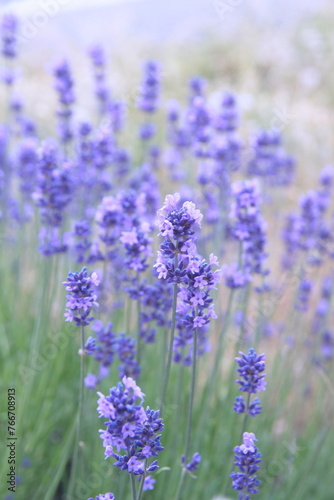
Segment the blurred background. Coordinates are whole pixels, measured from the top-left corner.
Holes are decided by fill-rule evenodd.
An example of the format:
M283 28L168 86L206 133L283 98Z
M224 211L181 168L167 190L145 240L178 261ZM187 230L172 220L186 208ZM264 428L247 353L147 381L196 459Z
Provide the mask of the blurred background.
M308 178L307 185L315 180L321 167L334 158L332 135L333 125L333 90L330 80L334 60L333 51L333 3L327 0L294 2L285 0L141 0L1 0L0 13L11 11L20 16L20 63L23 74L18 87L26 97L31 109L38 119L43 119L56 102L52 84L51 68L55 60L67 56L73 68L78 99L77 118L85 118L89 103L87 90L91 88L91 73L86 49L94 43L101 43L105 48L108 56L110 84L116 96L127 101L129 108L134 103L143 60L153 58L160 60L163 66L165 97L184 97L189 78L197 74L207 78L209 93L214 94L222 90L231 90L237 94L244 121L244 134L259 127L270 128L274 126L281 130L287 146L301 165L299 183L304 189L305 171Z

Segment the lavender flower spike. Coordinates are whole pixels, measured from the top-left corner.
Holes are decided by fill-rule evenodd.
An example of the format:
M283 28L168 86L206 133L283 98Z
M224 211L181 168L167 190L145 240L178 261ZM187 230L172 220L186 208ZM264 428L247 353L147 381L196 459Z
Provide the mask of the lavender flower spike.
M2 51L1 49L2 54L5 58L12 59L16 57L17 34L18 24L18 20L14 15L10 14L6 14L2 17L1 24Z
M182 455L181 460L183 467L190 473L198 469L199 465L199 464L201 461L201 457L200 453L196 452L193 456L190 462L185 464L186 458L184 455Z
M233 472L229 475L232 479L232 486L234 489L239 491L239 500L249 500L251 494L258 493L258 486L262 483L255 474L260 467L258 465L261 461L261 454L254 443L257 439L254 433L243 432L243 444L234 448L235 458L234 465L240 468L240 472Z
M252 393L256 393L266 389L265 375L263 372L266 366L265 359L265 354L257 355L254 349L249 349L248 356L241 352L238 353L242 356L235 358L239 366L238 371L241 377L242 378L235 381L240 385L239 390L250 393L247 402L247 404L242 396L236 397L233 408L236 413L243 414L248 414L254 417L261 413L262 407L259 399L257 398L250 400L250 396Z
M108 397L99 392L98 409L99 416L109 419L105 424L108 429L100 431L106 458L112 457L115 459L114 466L136 476L140 476L143 482L147 472L153 472L159 468L156 459L152 463L147 462L150 457L157 457L159 452L163 449L160 442L160 432L164 426L163 421L159 416L159 411L151 410L148 406L145 411L142 405L145 396L132 378L124 376L117 386L112 388ZM150 490L153 486L152 480L145 486Z
M67 280L63 284L68 292L67 296L66 311L65 315L66 321L75 322L77 326L81 326L88 325L94 318L89 316L90 313L93 307L98 307L97 298L94 292L93 286L98 286L99 284L98 276L95 272L88 276L86 267L83 267L80 272L69 272Z
M240 384L240 390L244 392L255 393L262 391L266 389L265 375L263 372L266 366L265 359L265 354L257 355L254 349L250 348L247 355L239 351L240 357L235 358L239 366L238 371L242 379L243 380L236 380L236 382Z

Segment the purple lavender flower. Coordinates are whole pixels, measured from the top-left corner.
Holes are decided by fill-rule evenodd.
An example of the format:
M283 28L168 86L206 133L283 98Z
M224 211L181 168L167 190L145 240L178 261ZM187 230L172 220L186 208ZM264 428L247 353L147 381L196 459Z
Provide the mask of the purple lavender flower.
M182 361L187 365L191 359L191 351L193 339L193 332L198 329L199 333L200 347L199 351L203 352L207 351L205 331L204 327L209 323L211 318L216 318L210 293L221 280L221 269L213 270L215 266L219 266L217 258L211 253L209 263L198 255L194 239L196 225L200 227L202 215L193 202L185 201L181 208L177 207L181 196L177 193L166 197L164 206L158 212L158 225L161 235L165 238L160 247L156 264L154 265L157 269L159 279L164 279L169 283L177 283L179 287L177 306L177 327L179 334L175 337L174 348L174 361L178 362ZM185 355L185 347L189 347L189 354Z
M145 282L140 286L140 300L141 304L140 325L141 329L140 336L145 342L154 342L156 333L156 329L154 324L160 327L170 328L170 321L168 313L172 310L172 288L170 284L164 283L155 276L152 285Z
M224 279L225 277L225 282L226 286L233 289L242 288L248 283L252 281L252 276L249 268L245 267L240 269L238 268L238 264L234 262L230 265L225 264L222 268L222 272Z
M244 414L247 413L253 417L254 417L261 413L262 407L258 398L256 398L252 401L249 404L247 409L246 407L246 403L243 397L239 396L235 398L234 408L233 406L234 411L240 414Z
M201 456L197 451L193 456L190 462L188 463L186 463L186 457L183 455L181 458L181 462L184 468L189 472L193 472L198 469L199 465L201 461Z
M90 222L86 220L80 220L75 223L72 235L74 241L73 244L73 249L76 255L76 262L79 263L87 262L87 257L86 255L91 248L92 244L90 237L92 233Z
M121 363L118 367L120 379L124 376L130 376L135 378L135 379L139 377L140 371L140 367L136 359L136 340L126 335L122 332L117 340L117 346L116 346L118 357Z
M2 55L6 58L11 59L15 58L17 54L16 51L17 38L18 20L14 15L10 14L4 14L1 20L1 25L2 51Z
M120 200L112 196L108 196L103 198L101 204L98 206L96 214L96 220L99 225L102 229L100 236L100 238L107 246L114 245L119 238L121 229L120 227L122 220L122 208Z
M293 158L287 154L281 146L281 137L278 131L274 130L269 132L265 131L259 132L254 138L251 145L254 152L253 156L249 162L248 167L248 174L263 177L272 185L279 186L287 185L291 183L293 179L295 170L295 162Z
M113 331L113 326L110 321L105 328L103 321L97 320L92 324L92 330L96 336L96 340L94 352L92 353L94 357L98 362L103 370L103 372L111 365L114 359L116 348L117 341L116 336Z
M92 337L90 335L86 341L84 348L85 353L89 355L93 354L95 350L96 346L96 340Z
M143 491L152 490L154 489L154 487L156 480L151 476L149 475L145 477L144 482Z
M67 61L63 60L58 63L54 68L54 74L55 82L54 87L58 93L60 106L57 114L60 119L58 128L58 132L61 142L65 145L73 139L73 133L71 123L72 110L71 107L74 101L73 82L69 65Z
M239 352L240 356L235 358L239 367L237 370L240 375L241 379L235 380L240 386L239 390L250 393L256 393L262 391L266 389L265 374L263 373L265 369L266 365L265 360L265 354L257 355L253 348L251 348L246 356L243 352Z
M151 230L150 224L143 222L139 227L133 226L130 231L123 231L120 240L125 250L125 258L124 262L125 266L136 271L142 272L148 267L147 260L152 254L151 246L152 240L148 235Z
M191 104L188 110L187 117L187 124L189 128L190 133L195 143L194 149L195 155L202 156L202 149L196 147L196 143L200 143L204 144L208 142L210 138L210 129L209 127L211 119L204 97L200 96L197 96L192 99Z
M126 112L126 103L120 100L112 99L108 104L107 109L109 121L109 125L111 129L115 134L121 131L124 125Z
M299 311L303 311L304 312L308 310L309 303L312 290L312 281L308 279L302 279L299 284L298 289L298 294L295 306L295 309Z
M99 381L98 377L96 375L89 373L88 373L86 377L84 379L84 384L88 389L93 390L95 389Z
M128 378L124 376L121 382L110 390L110 395L106 397L99 392L98 409L99 416L109 419L105 424L108 429L100 431L106 458L111 457L115 458L114 466L118 467L137 476L145 476L147 472L152 472L158 468L157 460L147 463L151 457L157 457L159 452L163 450L160 442L161 432L164 426L163 421L159 416L159 411L151 410L148 406L145 411L142 405L145 396L132 378Z
M201 226L202 215L193 202L184 202L180 210L177 205L180 199L179 192L173 195L167 195L163 206L158 212L158 225L160 233L165 239L161 245L158 254L157 262L154 266L157 270L159 279L163 278L170 282L180 282L185 278L187 264L190 258L194 255L195 247L193 242L194 230L195 225ZM180 256L179 262L174 261Z
M211 253L209 264L204 260L195 259L189 262L187 270L186 280L184 280L183 285L178 295L178 304L177 311L183 318L183 323L192 329L196 328L200 328L209 323L210 319L216 317L213 307L213 300L209 295L211 290L216 288L221 279L221 269L213 270L213 266L219 266L217 258Z
M251 400L249 396L253 393L256 393L266 389L265 375L263 372L266 366L264 353L258 356L252 347L246 355L239 351L240 357L235 358L239 366L238 371L242 378L235 381L240 385L239 390L250 393L246 403L242 396L235 397L235 400L233 410L240 414L248 414L254 417L261 413L262 407L259 399L257 398Z
M113 494L111 493L106 493L104 494L100 494L94 498L90 498L87 500L114 500L115 498Z
M156 127L154 124L150 123L143 123L140 127L139 131L139 135L140 139L144 141L148 141L155 135L156 131Z
M119 147L116 146L113 153L113 165L116 171L115 174L117 175L118 179L122 179L129 172L130 168L131 160L129 152L126 149Z
M106 84L105 77L105 54L101 46L96 45L92 47L89 51L89 55L92 61L94 69L95 89L95 94L99 103L99 111L102 116L107 112L108 108L108 104L110 100L109 91Z
M321 344L321 352L325 360L330 360L333 358L334 352L334 337L331 331L327 330L325 330L322 335Z
M55 253L67 251L67 244L61 239L60 230L63 221L64 211L72 199L73 188L72 171L72 165L66 162L61 167L59 164L58 152L54 146L46 143L42 148L41 155L38 165L37 180L34 192L32 193L32 197L36 205L40 207L41 218L43 226L39 234L40 242L39 250L47 257Z
M192 94L191 99L196 96L201 96L203 95L206 84L206 80L205 79L198 76L195 76L190 79L189 83L189 87L191 91Z
M154 113L157 109L159 105L159 97L161 81L160 70L159 65L154 61L147 61L144 66L144 73L143 78L139 92L139 96L137 100L137 107L146 113Z
M242 261L243 267L248 268L253 273L264 275L268 274L268 271L264 269L264 265L267 254L265 250L266 244L266 224L259 210L260 198L259 186L257 182L252 180L233 182L232 189L234 197L234 202L232 208L231 215L234 220L232 230L234 237L240 241L243 249Z
M234 95L229 92L225 92L222 97L220 107L219 113L214 118L214 128L220 132L229 132L227 133L235 132L238 126L239 122L239 113L237 108L236 99Z
M63 284L68 292L67 296L66 311L65 315L66 321L75 322L77 326L81 326L88 325L94 318L89 316L93 307L98 307L97 298L93 286L99 286L99 281L96 273L92 273L89 277L85 266L80 272L69 272L67 280Z
M36 185L37 175L38 154L36 141L32 138L25 138L20 144L17 151L16 167L20 182L20 189L24 206L21 217L23 221L29 219L31 211L31 200L32 194Z
M334 168L327 166L322 171L319 178L320 188L316 190L309 191L304 195L299 198L299 213L290 214L287 219L283 234L283 238L286 246L286 254L283 259L283 263L285 267L290 268L294 263L299 252L304 252L308 258L308 262L314 265L320 265L323 261L324 254L332 258L333 252L330 247L333 237L330 223L326 219L326 213L329 207L331 198L332 180L334 173Z
M85 384L88 388L93 389L101 382L101 380L109 375L109 368L117 357L120 363L118 367L120 378L124 376L138 378L140 371L140 367L136 359L136 340L122 332L117 336L113 331L113 326L110 321L105 327L102 321L96 320L92 325L92 330L95 334L97 338L89 337L85 346L85 352L93 357L99 364L99 370L98 375L89 374Z
M330 309L330 300L332 295L333 289L333 280L331 276L326 276L322 283L321 294L320 299L316 307L313 321L312 326L312 332L316 333L320 331L326 322L326 318Z
M257 441L254 433L243 432L243 444L234 448L235 458L234 465L240 468L240 472L233 472L229 475L232 479L232 486L234 489L239 491L239 500L249 500L251 494L259 493L258 486L262 483L255 474L260 467L258 465L261 461L262 456L253 441Z

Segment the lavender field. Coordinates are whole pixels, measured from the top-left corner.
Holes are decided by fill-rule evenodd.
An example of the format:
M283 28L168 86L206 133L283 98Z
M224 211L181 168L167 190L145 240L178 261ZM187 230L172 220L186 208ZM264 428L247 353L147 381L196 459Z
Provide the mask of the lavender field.
M1 415L0 500L250 500L333 500L333 484L331 460L334 441L333 354L334 239L333 92L329 79L334 57L330 7L284 23L284 30L268 17L262 34L242 18L239 2L211 2L216 21L231 31L219 35L210 23L188 38L167 30L167 17L160 15L166 30L150 39L134 29L131 35L115 34L115 45L102 18L108 10L54 17L25 44L28 22L7 9L0 21L1 64L0 145L1 288L0 293ZM90 21L95 27L81 39L78 26L88 27ZM132 12L144 15L147 4Z

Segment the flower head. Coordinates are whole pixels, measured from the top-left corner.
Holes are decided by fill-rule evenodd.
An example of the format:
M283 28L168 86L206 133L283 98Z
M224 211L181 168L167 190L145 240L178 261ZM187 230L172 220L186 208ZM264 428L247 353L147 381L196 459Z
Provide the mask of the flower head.
M163 448L160 442L160 432L164 426L163 421L159 416L159 411L152 410L148 407L144 410L143 405L144 394L132 378L124 376L121 382L110 390L109 397L99 393L98 408L99 415L109 419L105 422L106 430L100 430L106 458L112 457L116 460L113 465L137 476L142 476L148 472L152 472L158 468L157 461L148 462L149 457L156 457ZM152 480L147 486L154 486Z
M94 287L98 286L99 281L96 273L92 273L92 275L88 277L87 268L84 266L80 272L69 272L67 280L63 284L66 288L67 292L66 313L65 312L66 321L75 321L77 326L83 325L88 325L94 318L90 314L93 307L98 307L97 298L96 294L94 292Z
M244 392L255 393L265 390L266 386L264 370L266 365L265 360L265 354L257 355L254 349L250 348L247 355L239 351L240 357L235 358L239 366L238 371L241 377L241 378L236 381L240 386L240 390Z
M229 475L232 479L232 487L242 493L239 497L246 500L250 498L250 494L258 493L258 486L262 483L255 474L259 468L259 464L261 461L261 455L253 441L257 441L256 437L253 433L243 432L243 444L234 448L235 458L234 465L240 468L240 472L233 472Z

